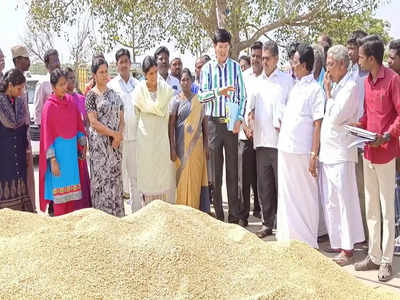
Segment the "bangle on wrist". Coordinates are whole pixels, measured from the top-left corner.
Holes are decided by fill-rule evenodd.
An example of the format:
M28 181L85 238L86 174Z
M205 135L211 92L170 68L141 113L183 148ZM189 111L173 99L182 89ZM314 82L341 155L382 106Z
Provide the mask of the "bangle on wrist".
M311 158L313 158L318 159L318 155L314 152L312 152L314 151L310 152Z

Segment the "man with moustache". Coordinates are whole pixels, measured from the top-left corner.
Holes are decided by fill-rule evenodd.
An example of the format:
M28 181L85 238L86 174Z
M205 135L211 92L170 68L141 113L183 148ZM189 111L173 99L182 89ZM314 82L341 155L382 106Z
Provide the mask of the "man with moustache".
M278 154L277 149L279 131L281 126L281 122L289 93L293 85L293 81L290 75L279 70L277 66L279 59L279 51L277 43L273 41L268 41L263 44L262 57L263 72L257 80L257 91L251 95L250 100L251 119L254 119L254 131L253 138L256 151L257 169L257 190L261 208L262 228L255 234L261 238L271 235L274 226L277 209L278 178L277 173Z

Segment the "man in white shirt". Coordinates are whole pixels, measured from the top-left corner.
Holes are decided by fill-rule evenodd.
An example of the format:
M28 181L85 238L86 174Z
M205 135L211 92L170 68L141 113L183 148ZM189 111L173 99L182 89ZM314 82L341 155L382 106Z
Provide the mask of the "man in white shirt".
M43 106L45 102L52 93L53 91L50 81L50 73L54 70L60 67L60 63L58 53L56 49L51 49L45 52L44 59L45 65L48 72L47 79L38 83L35 92L34 102L35 112L35 118L34 120L35 124L40 125L41 123L41 115Z
M336 249L340 253L332 259L341 266L348 265L351 261L355 244L365 240L356 180L355 167L357 160L357 147L348 148L350 144L354 141L353 137L346 134L344 125L356 122L358 118L359 104L359 89L356 82L348 71L350 59L347 48L341 45L337 45L330 48L327 55L327 73L324 80L325 93L327 97L326 110L321 129L320 170L320 188L326 223L332 249ZM333 89L331 82L335 83Z
M349 72L352 79L356 82L359 89L359 107L358 116L360 119L363 114L364 110L364 83L366 76L367 78L368 73L363 71L359 66L358 62L359 58L359 48L361 39L367 36L366 32L359 30L352 32L352 33L347 41L347 47L351 62L349 66ZM358 149L358 161L356 165L356 172L357 184L362 216L364 231L366 240L368 240L368 231L365 213L365 197L364 186L363 163L363 148L361 145Z
M257 188L257 173L256 154L253 143L253 127L243 121L242 128L239 133L238 164L239 194L240 202L240 216L239 225L244 227L248 225L248 219L250 211L250 188L253 190L254 198L253 216L260 218L261 216ZM256 80L261 74L263 69L262 64L262 43L258 41L251 46L251 60L250 58L251 68L242 73L248 98L249 100L256 89ZM250 101L247 101L246 110L247 115L250 111Z
M289 97L282 120L278 146L278 199L277 222L277 241L288 241L293 239L302 241L314 248L318 248L317 242L319 218L319 195L317 178L317 167L321 124L324 113L324 94L322 89L314 78L312 73L314 61L314 55L312 47L301 43L297 48L293 60L294 72L298 80L290 92Z
M262 214L262 227L256 234L261 238L272 234L272 230L274 225L277 207L277 194L278 188L277 165L278 156L277 149L278 137L283 110L283 108L286 104L289 93L293 85L293 81L289 74L280 71L277 67L279 59L279 54L278 45L273 41L268 41L263 44L262 56L263 72L257 79L257 91L250 96L250 108L252 112L251 116L254 120L254 148L256 149L257 171L257 188Z
M129 50L121 48L117 51L115 56L119 75L114 78L107 84L108 88L113 89L122 99L124 107L124 111L125 127L123 136L122 159L122 173L125 199L130 197L132 206L132 213L138 210L143 206L137 194L136 160L136 133L137 121L135 115L132 94L135 88L139 84L138 80L133 77L131 73L131 62Z
M159 77L166 81L169 86L175 91L175 95L179 94L181 92L181 88L180 84L179 79L173 76L169 73L170 65L169 58L170 54L168 49L164 46L160 46L156 51L154 55L155 61L156 59L158 69Z

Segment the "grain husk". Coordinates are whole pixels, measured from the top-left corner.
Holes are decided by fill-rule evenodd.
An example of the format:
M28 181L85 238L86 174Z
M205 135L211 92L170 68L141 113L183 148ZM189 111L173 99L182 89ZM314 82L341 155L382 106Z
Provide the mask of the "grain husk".
M266 243L237 225L225 224L189 207L172 205L159 201L155 201L132 215L119 219L94 209L81 210L65 216L54 218L4 209L0 211L0 299L325 299L399 299L398 295L372 289L349 274L315 250L300 242L281 243L271 242Z

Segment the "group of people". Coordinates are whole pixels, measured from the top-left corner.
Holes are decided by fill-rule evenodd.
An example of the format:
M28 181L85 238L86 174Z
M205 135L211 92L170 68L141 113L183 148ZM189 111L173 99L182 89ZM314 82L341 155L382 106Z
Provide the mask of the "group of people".
M211 202L217 219L225 221L222 199L223 164L225 168L228 206L228 222L247 227L250 213L251 189L254 196L254 216L261 218L262 226L256 234L261 238L272 235L275 228L277 241L300 240L317 249L319 236L328 233L332 252L338 252L333 261L343 266L351 263L355 245L368 239L368 257L354 265L357 271L378 269L378 280L385 281L392 277L392 262L395 239L395 211L394 207L396 159L400 154L400 39L389 44L389 69L383 65L385 45L378 36L355 30L345 45L334 45L329 37L323 34L316 44L294 43L287 48L290 67L285 71L279 70L280 52L276 41L256 42L250 48L251 57L241 56L238 63L230 57L231 35L226 29L217 29L213 38L215 60L205 55L195 61L195 76L183 66L180 58L171 59L167 47L159 47L153 56L146 56L142 63L143 81L132 77L130 52L122 48L115 53L118 75L110 80L107 62L103 55L93 57L91 69L94 78L84 96L74 92L75 78L73 69L61 70L57 50L48 50L44 60L49 73L48 79L39 83L35 93L35 123L40 125L40 163L39 178L40 209L56 217L84 207L93 207L118 217L125 216L124 197L129 194L133 213L155 199L190 206L210 214ZM29 58L25 48L17 46L12 49L15 68L4 74L0 88L0 144L7 150L0 160L4 167L0 173L0 206L35 212L35 207L29 133L29 114L23 73L29 69ZM355 137L346 134L345 125L362 128L377 134L376 140L361 147L352 146Z

